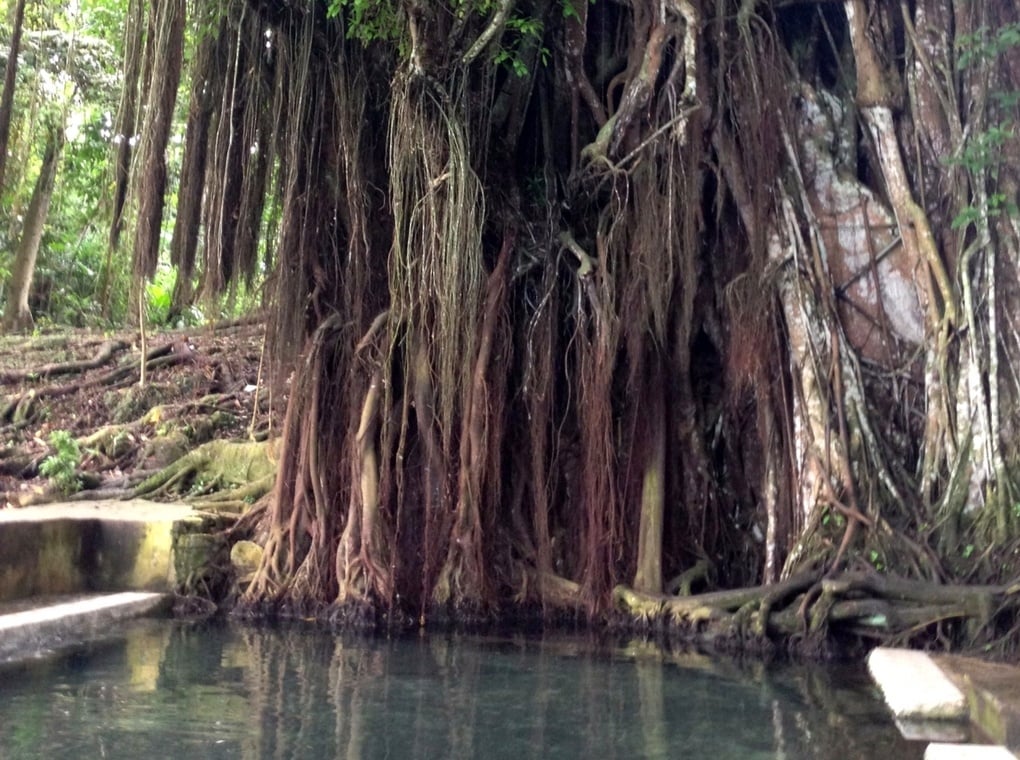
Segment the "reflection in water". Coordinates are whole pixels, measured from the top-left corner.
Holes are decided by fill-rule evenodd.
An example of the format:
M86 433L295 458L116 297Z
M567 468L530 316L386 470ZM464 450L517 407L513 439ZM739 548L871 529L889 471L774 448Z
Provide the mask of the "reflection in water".
M0 758L273 758L417 759L450 758L714 758L920 758L924 746L902 741L858 668L741 666L694 654L664 655L642 642L609 648L567 638L439 636L382 640L331 636L305 627L279 630L143 621L131 625L122 638L50 661L0 670Z

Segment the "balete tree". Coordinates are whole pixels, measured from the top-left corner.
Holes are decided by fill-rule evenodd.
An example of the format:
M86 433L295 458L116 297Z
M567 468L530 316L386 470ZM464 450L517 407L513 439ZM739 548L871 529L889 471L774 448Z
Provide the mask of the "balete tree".
M263 267L271 272L270 353L290 392L263 563L241 602L248 610L316 610L347 621L473 619L506 611L603 615L615 608L633 617L756 637L839 626L878 637L941 634L991 641L1010 628L1017 506L1018 332L1017 89L1020 78L1020 10L989 0L815 3L687 0L317 1L231 0L205 18L191 83L187 144L172 255L185 272L204 251L202 288L213 293ZM136 266L151 272L151 243L151 232L136 239ZM688 598L692 588L738 589ZM145 121L158 119L153 89Z

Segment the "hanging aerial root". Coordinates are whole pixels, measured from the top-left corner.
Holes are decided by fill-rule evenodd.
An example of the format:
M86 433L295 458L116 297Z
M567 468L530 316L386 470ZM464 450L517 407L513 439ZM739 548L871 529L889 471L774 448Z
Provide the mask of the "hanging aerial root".
M485 603L487 595L487 579L483 554L481 508L484 470L488 462L488 435L493 413L487 376L496 336L496 329L505 300L508 267L515 236L511 230L505 233L497 263L488 279L478 351L473 369L468 408L461 440L459 489L456 519L446 561L433 594L434 601L439 605L451 600L460 606L466 604L479 608Z
M352 489L347 521L340 542L336 557L336 571L339 589L336 603L342 606L370 604L372 599L388 600L392 591L393 578L388 569L389 564L380 522L380 456L377 442L380 423L380 405L383 394L383 382L381 369L375 368L361 408L359 424L355 437L356 451L351 463L352 481L358 484L358 489Z

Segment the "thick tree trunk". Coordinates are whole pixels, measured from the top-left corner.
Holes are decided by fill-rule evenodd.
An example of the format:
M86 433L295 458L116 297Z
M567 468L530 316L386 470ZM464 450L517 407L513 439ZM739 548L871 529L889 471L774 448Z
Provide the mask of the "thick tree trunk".
M645 394L645 405L640 414L646 421L647 429L642 437L647 441L641 488L637 552L637 567L633 584L637 591L654 594L662 592L662 552L665 487L666 411L664 401L664 384L658 370L648 370L649 378Z
M20 331L30 329L34 323L29 304L29 297L37 260L52 196L63 142L63 127L52 129L48 139L40 169L23 224L22 236L16 252L8 287L7 298L3 319L4 331Z
M990 213L992 199L1016 195L1012 167L917 175L925 155L963 150L959 118L977 137L1017 109L1003 96L976 122L966 104L951 105L978 85L949 88L955 61L919 62L922 55L952 57L959 46L916 43L907 15L933 19L956 7L958 32L995 17L1005 29L1015 17L991 4L930 0L898 6L862 0L818 4L688 0L647 3L492 5L488 10L436 15L412 0L384 24L370 27L345 4L331 22L310 3L291 3L284 17L273 3L251 1L252 16L273 24L263 90L226 80L215 147L218 187L204 198L215 235L216 287L240 273L257 207L248 191L273 171L235 151L265 109L281 118L276 159L283 204L277 276L276 347L290 361L299 346L320 346L319 326L333 323L329 347L294 365L292 414L265 565L247 600L258 604L280 588L327 604L389 604L420 619L436 601L457 612L517 602L605 612L622 577L681 621L685 605L658 597L664 578L712 577L723 585L749 585L843 562L895 568L913 579L950 576L930 534L957 484L998 487L994 471L1009 469L1007 456L980 455L981 479L971 479L969 449L1007 441L1006 362L1019 338L1004 305L995 241L1015 252L1014 223ZM799 583L819 627L835 602L843 619L868 605ZM957 236L931 223L958 213L961 200L986 213ZM995 65L1003 94L1020 60L1010 48ZM512 252L499 249L506 228L519 231ZM942 217L931 214L928 193L938 194ZM539 50L563 51L539 67ZM236 44L235 71L248 53ZM237 220L216 215L242 208Z
M193 278L201 228L202 204L205 191L205 180L211 130L214 124L213 114L218 88L222 87L222 57L225 52L223 41L227 36L225 20L215 34L211 33L201 41L191 71L192 83L175 222L170 248L170 263L177 268L177 277L171 303L171 316L179 314L194 300Z

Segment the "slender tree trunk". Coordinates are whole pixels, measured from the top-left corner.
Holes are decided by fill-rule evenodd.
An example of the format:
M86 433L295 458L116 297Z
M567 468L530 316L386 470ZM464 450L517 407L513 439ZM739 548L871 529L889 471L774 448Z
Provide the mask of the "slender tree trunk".
M132 305L141 297L142 282L155 272L159 254L159 239L165 201L167 178L166 152L173 121L173 114L182 65L185 18L185 3L181 0L163 0L157 9L154 28L150 32L155 37L153 45L154 64L141 136L138 194L138 216L132 261L133 281Z
M19 0L15 10L15 14L5 73L3 92L0 98L0 192L2 192L4 185L7 150L13 107L13 101L18 63L18 57L23 27L25 0Z
M137 106L145 30L143 20L144 5L140 0L131 0L125 25L125 47L124 80L116 127L116 137L118 141L113 161L114 181L114 195L109 248L111 252L118 248L122 229L129 184L130 165L137 123ZM105 293L109 280L109 271L103 288ZM104 309L107 302L104 296Z
M33 320L28 301L39 249L53 192L63 139L63 127L52 130L49 137L38 176L25 218L21 240L17 249L8 290L8 296L3 318L4 331L20 331L32 327Z

